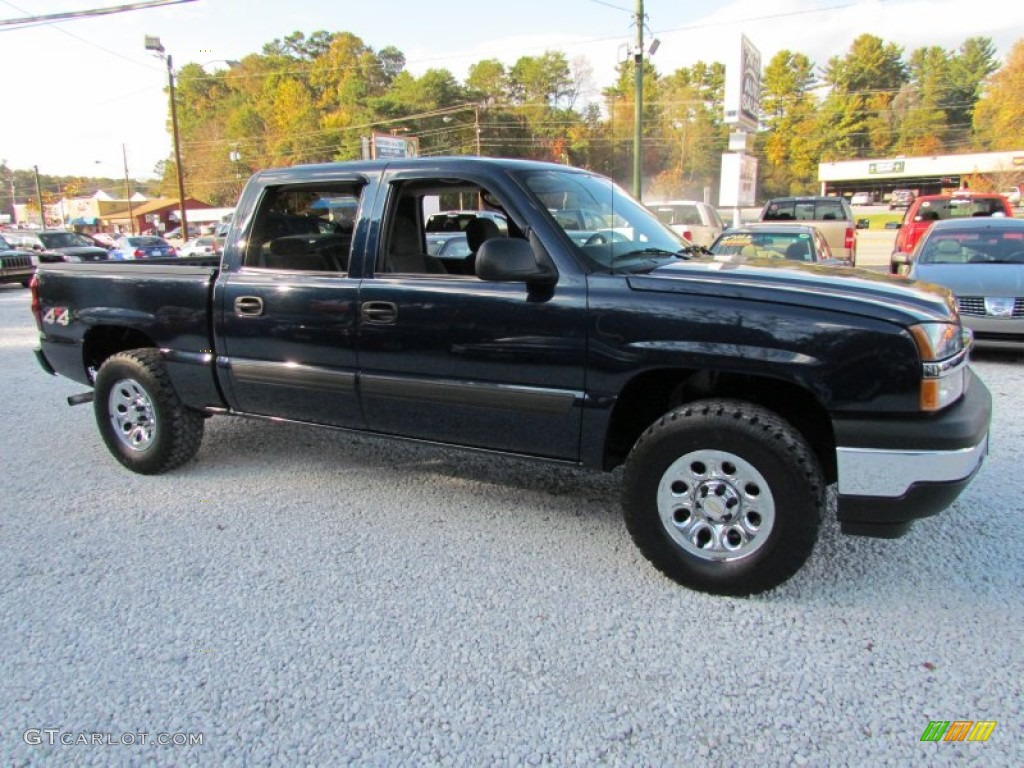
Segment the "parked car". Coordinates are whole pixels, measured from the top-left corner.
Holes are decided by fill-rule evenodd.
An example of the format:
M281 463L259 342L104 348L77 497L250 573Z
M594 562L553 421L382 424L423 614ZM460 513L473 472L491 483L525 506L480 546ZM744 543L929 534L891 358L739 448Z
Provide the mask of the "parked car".
M496 211L474 210L450 210L433 214L427 219L425 231L429 233L454 232L464 232L471 221L476 218L490 218L503 233L507 233L507 221L504 215Z
M668 201L650 201L645 204L660 220L688 241L696 245L707 247L723 232L725 226L716 209L710 205L701 201L683 200L670 200Z
M98 246L108 249L113 248L116 244L116 238L110 234L100 232L98 233L90 233L85 235Z
M890 264L890 274L906 273L916 244L933 223L941 220L980 217L1000 216L1013 217L1012 209L1004 196L993 193L975 193L964 191L948 195L928 195L917 198L908 209L897 233Z
M915 192L909 189L897 189L892 191L889 198L889 210L893 210L897 208L909 208L913 203L916 198Z
M109 258L109 252L85 236L74 232L59 230L40 230L32 231L22 230L6 235L8 242L18 248L35 252L40 263L92 261L103 261Z
M34 254L15 249L4 237L0 235L0 283L18 282L27 288L36 270L37 258Z
M869 192L857 192L852 195L850 202L851 205L858 206L869 205L873 203L873 195Z
M783 260L832 266L852 266L851 261L835 258L824 236L815 226L759 223L728 230L720 235L708 249L718 259L758 259Z
M855 265L856 261L856 233L857 225L850 205L845 198L834 196L800 196L798 197L783 197L770 199L763 208L759 217L761 221L779 222L790 221L813 225L820 230L828 243L834 256Z
M179 241L183 240L180 226L179 226L165 232L162 236L165 240L174 240ZM200 225L195 225L189 224L188 229L189 239L196 238L203 235L202 229Z
M220 252L216 237L212 235L208 235L192 239L184 244L178 251L179 257L205 256L216 255Z
M157 258L177 257L177 250L164 239L158 236L138 235L124 237L119 240L116 247L110 251L110 258L118 260L129 260Z
M916 245L910 273L911 278L943 286L954 294L962 323L972 330L975 338L979 343L1006 344L1024 348L1024 220L998 217L943 220L935 223Z

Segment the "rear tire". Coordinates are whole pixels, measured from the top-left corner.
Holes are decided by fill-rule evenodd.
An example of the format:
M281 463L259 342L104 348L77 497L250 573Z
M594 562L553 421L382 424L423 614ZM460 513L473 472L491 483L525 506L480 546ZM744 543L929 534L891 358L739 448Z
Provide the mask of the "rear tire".
M640 551L667 576L685 586L705 592L728 595L747 595L762 592L783 583L798 571L813 551L825 505L825 487L821 467L806 440L786 421L765 408L738 400L701 400L681 407L663 416L640 437L627 460L623 486L623 503L626 526Z
M113 355L102 364L95 380L94 411L99 431L108 449L119 462L132 471L142 474L160 474L180 466L194 457L202 441L204 421L202 414L183 405L173 388L158 351L154 349L137 349Z

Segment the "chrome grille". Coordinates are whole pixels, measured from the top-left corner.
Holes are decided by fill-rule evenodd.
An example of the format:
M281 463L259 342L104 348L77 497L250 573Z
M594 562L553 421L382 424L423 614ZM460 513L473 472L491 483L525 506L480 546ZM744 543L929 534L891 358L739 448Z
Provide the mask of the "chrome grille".
M0 266L6 269L26 268L31 267L32 264L30 256L14 255L4 255L0 257Z
M981 316L986 316L985 303L985 298L980 296L962 296L957 298L957 304L959 312L964 315ZM1024 297L1016 297L1014 301L1014 305L1012 317L1017 318L1024 317Z

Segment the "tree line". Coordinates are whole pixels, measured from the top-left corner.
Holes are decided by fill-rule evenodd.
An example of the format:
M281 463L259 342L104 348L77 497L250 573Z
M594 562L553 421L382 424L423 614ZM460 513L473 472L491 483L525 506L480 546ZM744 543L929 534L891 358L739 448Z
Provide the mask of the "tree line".
M635 80L632 61L620 63L617 80L595 100L589 64L556 51L521 57L509 67L495 58L475 62L462 83L446 68L434 68L414 77L398 48L373 49L353 33L318 31L308 36L299 31L270 43L227 69L208 71L195 62L185 65L177 75L179 129L187 193L215 205L232 205L249 173L260 168L360 158L363 138L374 132L417 138L421 155L473 154L540 159L589 168L626 184L631 177ZM751 150L759 159L759 186L762 196L815 192L820 162L902 154L910 156L1024 148L1024 39L1017 41L1001 66L991 38L969 37L954 51L931 45L911 51L866 33L821 66L800 52L781 50L763 67L760 126ZM646 196L701 196L705 187L717 190L721 154L727 150L730 127L723 122L724 64L702 61L663 75L647 58L643 64L643 170ZM170 158L158 166L154 192L176 197L176 170Z

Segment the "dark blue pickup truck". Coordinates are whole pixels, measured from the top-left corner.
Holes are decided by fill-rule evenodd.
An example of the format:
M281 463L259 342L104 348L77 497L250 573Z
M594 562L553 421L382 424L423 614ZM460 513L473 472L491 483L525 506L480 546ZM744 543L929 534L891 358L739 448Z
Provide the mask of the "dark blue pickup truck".
M986 455L991 403L989 392L968 365L970 340L946 291L848 268L718 262L694 256L693 249L608 179L582 170L542 163L478 158L439 158L316 165L260 172L249 181L238 204L221 260L42 265L32 288L42 366L93 388L72 401L93 401L99 430L112 455L136 473L162 473L190 461L199 448L206 416L234 414L287 420L610 470L624 463L623 503L627 527L642 552L672 580L712 593L747 594L769 589L795 574L812 551L826 507L826 487L837 484L837 517L848 534L901 536L913 520L946 509L971 479ZM424 224L434 212L450 209L482 211L464 229L469 248L446 260L427 255Z

